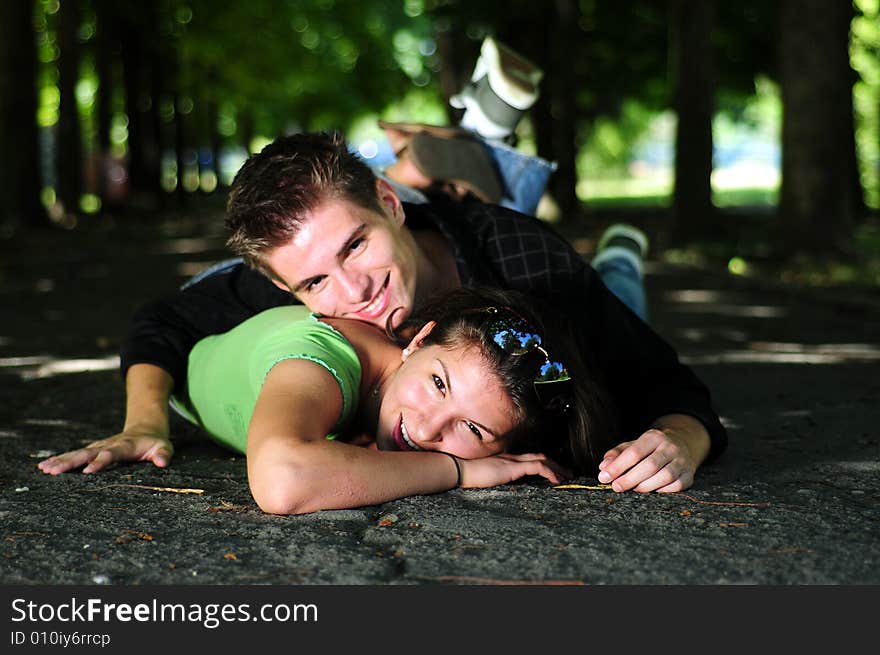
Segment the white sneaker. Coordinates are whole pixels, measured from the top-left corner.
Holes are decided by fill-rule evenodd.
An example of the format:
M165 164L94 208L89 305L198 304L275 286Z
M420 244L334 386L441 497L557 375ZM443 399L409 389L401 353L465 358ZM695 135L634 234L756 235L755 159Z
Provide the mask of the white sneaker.
M641 275L642 271L642 263L648 252L649 242L644 232L632 226L624 224L614 224L604 231L598 242L596 253L590 264L596 269L604 262L617 258L624 258L632 262Z
M502 140L511 134L524 113L535 103L539 96L539 85L544 72L531 62L503 44L487 36L483 42L470 82L461 92L450 98L450 106L465 110L459 125L491 140Z
M616 246L627 247L634 251L642 258L646 258L649 248L649 242L645 233L637 228L623 223L619 223L610 226L605 230L599 240L597 247L597 254L601 252L604 248L611 246Z

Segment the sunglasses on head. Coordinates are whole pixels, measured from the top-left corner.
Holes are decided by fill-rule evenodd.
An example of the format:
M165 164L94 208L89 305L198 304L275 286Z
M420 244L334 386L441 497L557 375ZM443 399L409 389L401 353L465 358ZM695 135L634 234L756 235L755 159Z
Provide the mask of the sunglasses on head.
M494 315L489 324L489 330L496 345L505 353L514 356L520 356L535 351L543 355L544 360L533 383L537 397L545 409L563 413L567 412L571 405L571 380L570 376L562 363L551 360L550 355L544 347L542 338L525 320L508 308L502 314L496 307L489 307L485 311Z

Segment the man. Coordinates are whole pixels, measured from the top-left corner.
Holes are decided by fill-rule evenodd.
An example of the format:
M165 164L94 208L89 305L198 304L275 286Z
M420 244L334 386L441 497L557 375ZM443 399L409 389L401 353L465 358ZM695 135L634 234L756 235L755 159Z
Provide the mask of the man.
M606 454L598 477L616 490L676 492L691 486L696 468L725 449L728 437L711 405L710 393L689 368L680 363L674 350L608 291L597 275L562 237L541 221L495 205L437 197L426 204L402 203L392 188L350 152L340 135L301 134L280 138L247 161L234 180L227 208L228 245L251 266L236 266L205 279L167 299L146 306L137 313L120 355L128 393L124 431L78 452L86 472L96 471L117 460L138 458L164 467L171 459L167 402L173 389L180 391L185 380L188 353L200 337L226 331L260 310L300 301L317 313L366 321L382 327L395 327L429 295L452 287L481 285L510 288L540 296L571 317L578 330L583 352L593 359L618 408L622 442Z

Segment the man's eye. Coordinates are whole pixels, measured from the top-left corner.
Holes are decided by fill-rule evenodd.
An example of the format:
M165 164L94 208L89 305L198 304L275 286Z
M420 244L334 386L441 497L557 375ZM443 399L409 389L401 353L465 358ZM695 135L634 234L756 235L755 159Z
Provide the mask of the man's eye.
M432 374L432 378L435 386L439 391L445 395L446 388L444 383L442 379L438 376L436 374Z
M476 435L481 442L483 440L483 436L480 430L474 424L470 422L466 422L466 425L471 432Z
M316 290L321 284L325 280L324 276L319 278L316 278L308 282L305 287L305 291L312 292Z
M354 252L360 249L366 242L363 237L359 237L352 241L349 245L349 251Z

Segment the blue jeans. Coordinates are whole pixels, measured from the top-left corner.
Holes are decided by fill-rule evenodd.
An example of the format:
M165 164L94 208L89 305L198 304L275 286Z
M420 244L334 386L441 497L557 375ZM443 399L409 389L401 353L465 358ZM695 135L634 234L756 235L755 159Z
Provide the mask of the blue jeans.
M607 288L631 310L644 321L648 321L647 305L641 269L634 258L623 255L621 256L607 257L597 262L594 266Z
M498 172L502 186L502 197L498 204L532 216L536 214L538 204L545 191L550 175L557 169L557 164L536 156L523 153L501 142L483 139L477 135L474 135L482 144L492 159Z

